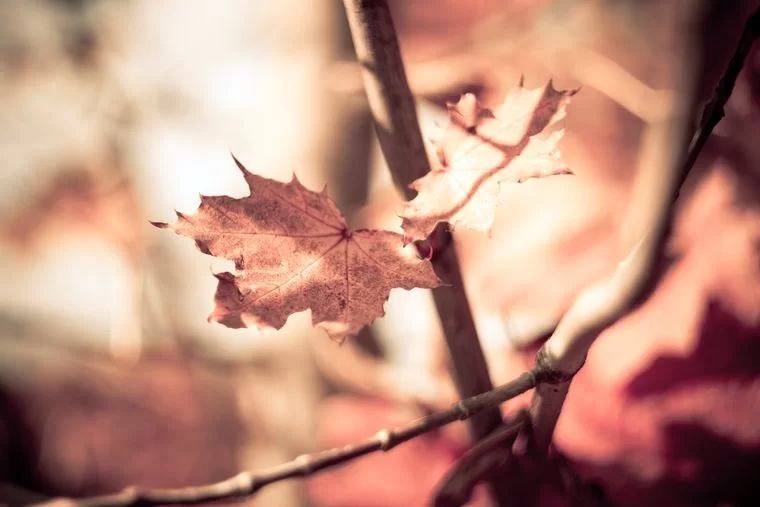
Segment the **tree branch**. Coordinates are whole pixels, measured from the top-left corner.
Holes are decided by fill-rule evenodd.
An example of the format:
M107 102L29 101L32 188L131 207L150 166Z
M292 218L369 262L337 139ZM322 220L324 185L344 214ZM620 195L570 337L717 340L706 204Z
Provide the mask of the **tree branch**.
M416 194L408 185L429 172L429 162L419 127L415 101L408 84L399 46L389 7L386 0L343 0L358 62L361 66L364 85L380 146L396 185L409 200Z
M441 482L432 504L436 507L458 507L466 504L472 496L475 487L487 477L505 469L505 463L513 458L511 448L524 424L528 421L528 414L524 410L517 413L514 418L504 424L485 439L479 442L462 456L449 471Z
M363 80L380 145L395 184L409 200L414 197L414 191L408 186L415 180L427 174L431 169L420 131L414 99L408 84L398 42L387 0L343 0L358 60L362 68ZM444 245L433 254L432 262L436 272L450 285L432 290L449 351L454 375L460 397L464 398L488 391L493 387L484 355L479 341L462 279L460 267L449 231L440 227L432 234L433 242ZM470 433L475 441L480 441L502 424L502 416L497 406L484 411L470 421ZM508 505L510 495L503 487L502 481L492 480L490 486L500 505Z
M713 130L725 115L725 106L732 94L737 78L744 65L746 59L754 44L760 37L760 7L746 21L741 37L725 71L718 84L711 100L705 107L701 118L699 128L689 147L689 154L679 179L678 190L682 185Z
M128 488L120 493L76 500L70 499L58 499L36 505L43 507L121 507L137 506L144 507L172 504L196 504L253 495L267 485L290 478L310 476L321 470L342 464L364 455L378 451L387 451L404 442L459 420L465 420L492 408L533 388L541 380L533 370L529 370L510 382L488 392L459 401L446 410L423 417L398 428L381 430L371 437L359 443L299 456L290 462L259 471L243 472L233 477L216 483L194 487L167 489L148 489Z
M676 107L662 120L648 125L645 130L631 206L634 211L635 225L643 236L613 274L591 285L580 294L541 350L538 359L551 370L556 370L561 378L556 385L547 384L535 390L531 407L533 419L535 448L540 456L546 453L573 376L582 366L589 349L600 333L627 312L650 283L668 228L673 198L676 192L688 133L691 107L693 103L695 68L692 55L687 54L691 45L687 43L682 57L673 59L678 67L675 73Z
M547 450L573 376L582 366L589 348L600 333L624 314L653 288L654 266L661 253L671 227L672 209L681 187L713 129L725 114L724 107L730 96L738 74L751 47L760 34L760 8L748 20L737 48L710 102L705 108L700 126L690 145L684 161L685 138L688 134L690 113L695 107L696 55L690 53L695 41L692 33L688 35L683 55L675 59L676 68L675 77L678 102L663 121L650 124L645 131L639 171L631 207L636 211L642 237L613 275L594 284L581 293L539 353L537 360L537 370L549 374L556 373L556 382L542 384L535 390L531 409L536 447L540 452ZM696 7L694 19L700 19L702 9Z

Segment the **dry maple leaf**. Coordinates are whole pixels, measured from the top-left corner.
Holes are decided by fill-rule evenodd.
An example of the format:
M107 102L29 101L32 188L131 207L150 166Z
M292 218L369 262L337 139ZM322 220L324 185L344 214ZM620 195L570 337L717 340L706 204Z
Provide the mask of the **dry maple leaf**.
M500 181L522 182L528 179L571 173L560 158L556 146L563 133L563 129L556 130L543 138L536 136L564 117L569 99L577 90L555 90L550 80L545 86L531 90L524 88L521 80L507 95L503 104L493 111L481 107L473 94L465 94L456 105L449 104L450 123L436 142L439 167L434 168L426 175L412 183L411 187L420 192L413 200L407 203L401 213L406 241L420 240L428 236L439 222L446 222L482 231L489 231L494 219Z
M235 159L250 189L250 196L239 199L226 196L203 196L196 215L188 216L179 213L176 225L153 223L159 228L170 228L179 234L193 238L201 252L235 261L236 274L225 272L215 275L220 280L215 297L215 308L208 319L235 328L251 326L280 329L292 313L312 309L312 323L322 326L335 340L354 335L363 327L384 314L383 306L392 288L438 287L441 283L428 261L419 259L415 252L404 247L401 235L387 231L361 229L352 231L347 228L343 217L324 189L320 192L314 192L304 187L294 176L288 184L251 174Z

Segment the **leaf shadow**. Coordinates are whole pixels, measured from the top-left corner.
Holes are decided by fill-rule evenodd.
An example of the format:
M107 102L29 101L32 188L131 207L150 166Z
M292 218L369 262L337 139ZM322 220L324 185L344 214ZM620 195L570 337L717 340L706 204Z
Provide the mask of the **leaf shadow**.
M635 398L661 394L666 391L703 382L707 380L752 379L760 376L760 329L750 328L716 301L708 301L696 349L689 356L673 355L663 355L655 359L648 368L634 378L626 387L627 394Z
M651 507L712 507L719 506L746 507L760 505L760 487L756 471L760 469L760 443L747 445L713 431L698 423L680 421L668 424L662 430L661 446L658 451L663 459L665 470L655 480L643 479L653 471L641 465L635 466L618 462L608 463L575 462L582 476L603 483L605 493L613 505L620 507L636 507L644 505Z
M693 423L676 423L666 426L664 433L664 453L669 462L687 464L688 470L683 477L667 477L660 480L653 486L652 491L654 495L681 496L691 501L712 505L729 503L736 506L743 505L757 505L760 500L760 484L757 480L756 472L760 469L760 443L745 445L730 438L721 435L701 425Z

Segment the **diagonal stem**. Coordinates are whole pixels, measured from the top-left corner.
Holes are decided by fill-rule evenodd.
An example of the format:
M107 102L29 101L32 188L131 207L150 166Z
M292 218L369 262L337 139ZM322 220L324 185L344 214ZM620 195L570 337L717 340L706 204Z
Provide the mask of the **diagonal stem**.
M713 130L725 115L725 106L732 94L737 79L746 59L754 44L760 37L760 6L746 22L741 37L724 73L719 82L710 101L704 108L698 129L689 147L689 154L680 175L678 188L679 190Z
M415 101L408 84L399 45L387 0L343 0L357 58L362 70L363 81L377 136L395 184L409 200L414 197L414 191L409 188L410 183L428 173L430 168L417 117Z
M415 196L409 187L410 183L430 172L429 162L420 131L415 101L408 84L396 33L387 0L343 0L358 61L361 65L364 83L378 138L394 182L409 200ZM459 264L452 241L445 241L446 246L433 260L435 271L451 285L432 290L449 350L455 379L460 396L464 398L488 391L493 387L464 288ZM474 440L481 440L502 424L499 407L492 407L471 420L470 432ZM491 485L499 505L507 505L510 497L497 479ZM446 236L451 233L440 228L435 234Z
M310 476L322 470L342 464L373 452L388 451L402 443L459 420L465 420L492 408L533 388L543 379L531 369L510 382L490 391L455 403L449 409L431 414L394 429L381 430L373 436L355 444L335 448L300 456L289 462L262 470L241 472L235 476L216 483L193 487L166 489L140 489L132 487L116 494L80 499L56 499L36 505L44 507L150 507L159 505L178 504L186 505L233 499L253 495L266 486L289 478Z
M760 36L760 7L747 21L738 46L711 100L705 108L699 127L684 157L680 155L688 132L688 116L695 106L694 85L699 54L690 54L694 41L693 36L677 63L682 68L676 75L682 103L665 120L648 126L641 158L641 176L633 203L640 217L639 224L643 227L644 235L610 278L597 282L583 292L560 322L551 337L542 348L537 359L536 370L556 377L554 382L543 383L535 390L531 409L536 449L544 453L550 444L555 426L573 377L582 366L589 348L600 333L650 293L654 286L655 262L659 258L672 225L672 210L680 188L687 177L712 131L725 114L724 107L731 95L736 79L753 44ZM703 22L704 10L695 3L695 19Z

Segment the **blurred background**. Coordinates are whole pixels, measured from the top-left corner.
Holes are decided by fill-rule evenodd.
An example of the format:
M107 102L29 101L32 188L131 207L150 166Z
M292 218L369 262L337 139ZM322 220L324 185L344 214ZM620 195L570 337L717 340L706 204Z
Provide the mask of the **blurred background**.
M305 452L350 442L445 406L456 399L437 318L428 291L393 291L383 319L342 346L310 327L308 313L294 315L280 332L234 330L207 323L217 282L211 274L231 267L196 250L192 241L151 227L148 221L174 221L174 209L192 214L201 194L244 196L247 190L229 152L257 174L286 181L293 172L312 190L325 185L351 225L399 230L399 198L377 148L341 2L265 2L190 0L0 0L0 503L21 504L45 496L109 493L130 485L172 487L218 481L240 470L275 465ZM522 76L531 88L553 78L557 88L582 87L569 108L561 150L574 175L502 186L504 203L491 236L455 231L467 287L495 384L505 382L531 365L536 346L584 286L615 268L629 239L628 207L642 131L666 111L673 98L671 65L683 48L692 2L616 0L394 0L391 5L426 139L446 122L445 104L469 90L493 107ZM602 335L573 385L557 429L556 444L586 480L602 491L611 505L756 505L760 495L755 479L760 466L760 150L760 50L752 50L723 120L707 145L678 202L674 231L652 297ZM467 444L464 425L458 423L379 456L372 456L309 480L278 483L243 503L256 506L421 506ZM708 17L698 28L704 57L699 96L708 99L758 1L708 2ZM529 401L524 396L505 405L505 413Z

